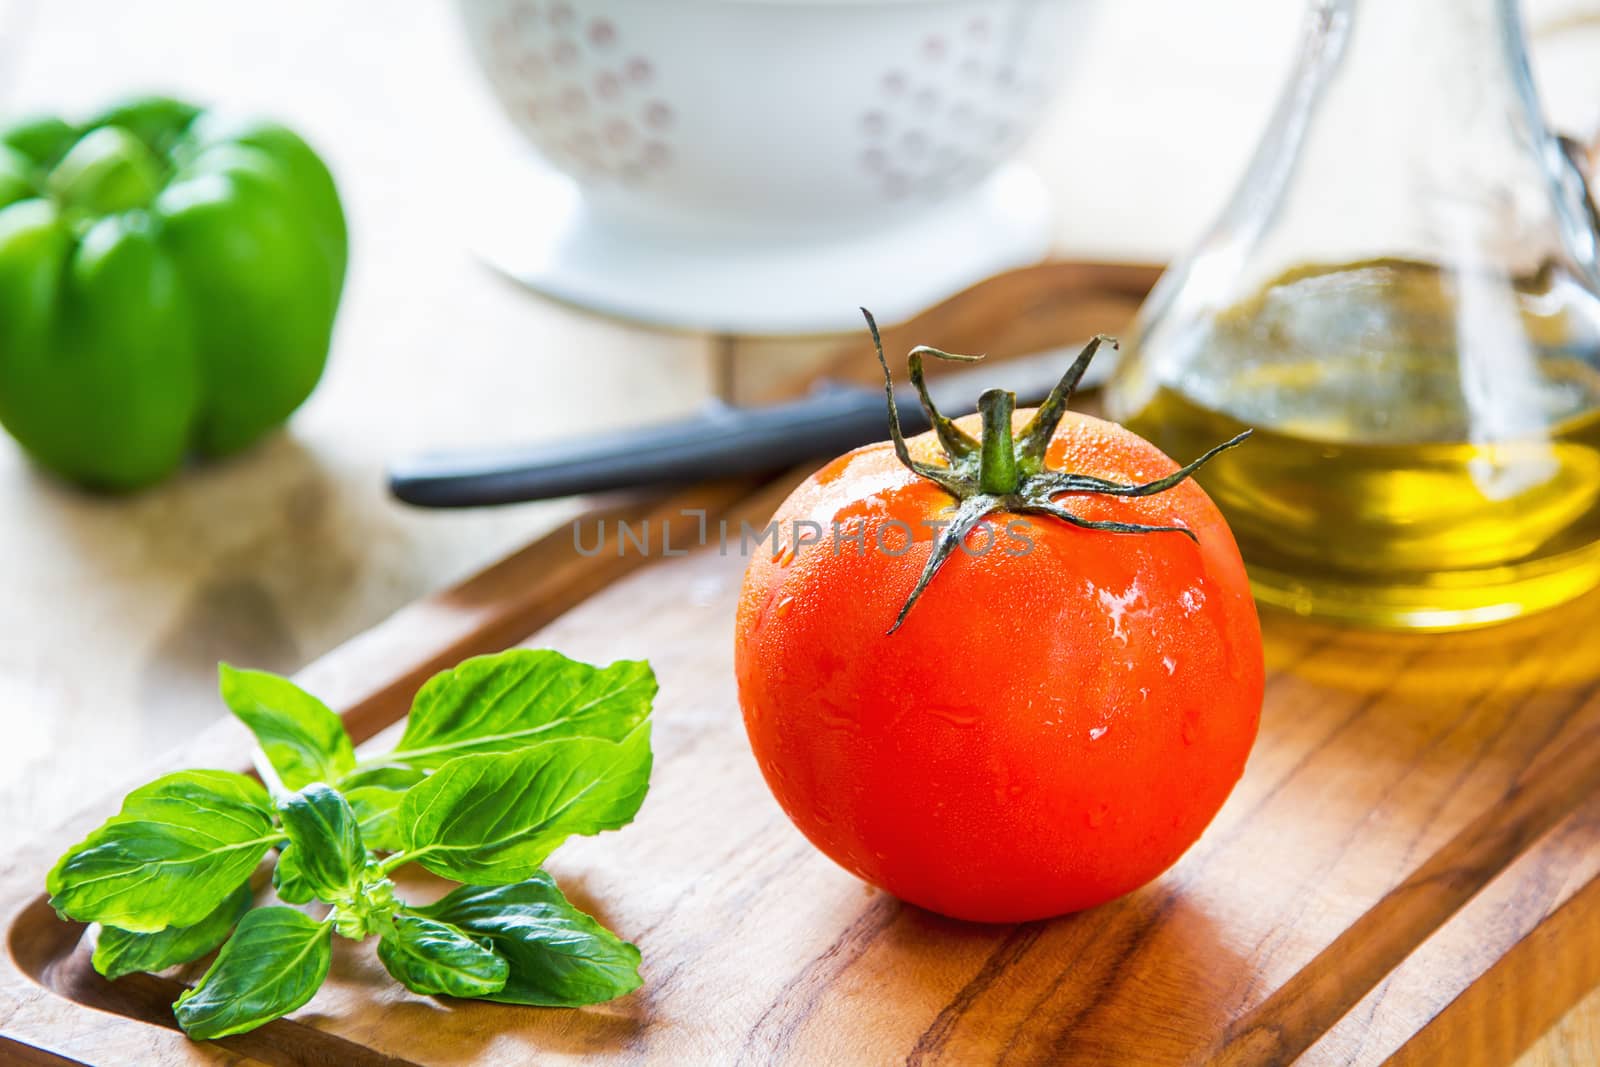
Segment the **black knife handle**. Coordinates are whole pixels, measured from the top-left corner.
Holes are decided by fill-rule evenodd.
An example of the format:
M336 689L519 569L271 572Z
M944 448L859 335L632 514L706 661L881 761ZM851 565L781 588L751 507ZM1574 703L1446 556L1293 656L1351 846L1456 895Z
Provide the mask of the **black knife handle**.
M659 484L771 472L888 437L884 393L868 389L829 386L788 404L746 409L718 405L697 416L663 425L515 448L426 455L397 463L390 469L390 490L398 499L420 507L447 508L505 504ZM927 430L927 419L913 397L897 397L906 434Z

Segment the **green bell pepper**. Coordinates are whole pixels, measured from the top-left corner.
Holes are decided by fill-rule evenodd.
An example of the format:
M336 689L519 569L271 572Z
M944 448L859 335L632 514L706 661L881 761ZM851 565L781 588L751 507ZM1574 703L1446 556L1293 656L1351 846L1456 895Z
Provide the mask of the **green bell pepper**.
M310 394L322 374L347 264L347 228L333 180L318 156L293 132L269 122L233 119L176 101L152 97L119 105L77 127L49 117L0 129L0 422L38 463L71 480L107 489L129 489L157 482L193 455L216 456L242 449L284 421Z

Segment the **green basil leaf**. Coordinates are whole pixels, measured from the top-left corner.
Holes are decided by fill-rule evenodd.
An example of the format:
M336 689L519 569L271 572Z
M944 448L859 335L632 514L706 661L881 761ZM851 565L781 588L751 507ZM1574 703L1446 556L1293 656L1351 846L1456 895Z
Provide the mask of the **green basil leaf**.
M275 906L256 909L247 913L198 984L183 994L173 1006L178 1023L192 1039L201 1040L245 1032L297 1009L309 1001L326 978L331 958L331 928L292 908Z
M349 896L359 882L368 857L356 815L343 796L327 785L315 782L281 801L279 806L283 827L295 854L291 872L306 884L318 898L332 904Z
M575 661L551 650L515 649L499 654L468 659L453 669L436 675L417 693L403 736L391 759L432 770L461 755L511 751L537 742L566 737L596 737L620 741L647 717L658 685L648 663L623 660L602 668Z
M396 766L383 766L345 776L339 786L358 817L363 838L369 848L387 852L398 851L402 846L398 817L398 808L405 791L425 777L424 772L415 768Z
M312 782L334 783L356 764L352 744L339 718L326 705L285 678L266 672L236 669L225 663L219 665L220 691L225 703L256 737L268 759L288 789L298 789Z
M474 937L486 940L509 965L509 976L503 988L482 998L505 1003L571 1007L603 1002L627 994L640 986L638 948L618 938L589 916L569 903L549 875L541 872L530 880L500 887L462 886L429 907L413 909L416 913L450 924Z
M298 847L290 843L281 850L273 872L274 890L281 901L291 904L304 904L316 899L316 893L300 864Z
M454 927L432 919L403 913L393 917L391 930L380 939L377 954L390 974L412 991L424 995L447 995L459 997L480 997L498 991L505 985L509 971L507 962Z
M533 876L550 852L572 834L593 834L622 827L632 820L647 792L651 761L647 722L619 742L590 739L559 740L509 753L467 756L452 761L406 793L400 814L404 845L424 867L444 877L475 884L506 884Z
M359 769L343 777L338 784L339 789L346 794L358 788L380 788L403 792L426 777L426 772L414 767L387 763Z
M363 838L373 849L384 852L394 852L400 850L402 838L398 820L398 810L405 791L374 787L362 787L351 791L346 797L357 816Z
M283 836L274 829L271 801L260 784L243 775L217 771L185 771L165 776L129 794L120 812L61 857L46 879L55 910L77 921L94 921L132 933L154 933L170 926L185 927L199 923L219 907L250 874L267 851Z
M99 931L92 959L95 970L110 980L134 972L154 972L199 958L214 949L225 940L239 919L251 906L252 894L248 885L241 885L211 913L196 924L184 927L171 927L155 933L133 933L107 926Z

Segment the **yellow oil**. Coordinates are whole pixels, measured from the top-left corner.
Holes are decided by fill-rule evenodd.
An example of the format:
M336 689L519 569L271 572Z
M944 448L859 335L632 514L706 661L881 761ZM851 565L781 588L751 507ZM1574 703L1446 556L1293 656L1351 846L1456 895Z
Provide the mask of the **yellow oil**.
M1297 612L1376 626L1449 630L1487 624L1559 604L1600 584L1600 352L1567 343L1572 325L1548 314L1552 279L1529 281L1513 292L1523 336L1497 351L1444 316L1448 282L1430 267L1393 261L1297 272L1274 284L1267 314L1259 304L1212 321L1200 340L1207 348L1191 372L1148 392L1124 421L1175 457L1190 457L1250 426L1256 436L1213 461L1198 477L1231 522L1259 599ZM1362 317L1356 343L1345 325L1358 308ZM1295 301L1318 301L1301 311Z

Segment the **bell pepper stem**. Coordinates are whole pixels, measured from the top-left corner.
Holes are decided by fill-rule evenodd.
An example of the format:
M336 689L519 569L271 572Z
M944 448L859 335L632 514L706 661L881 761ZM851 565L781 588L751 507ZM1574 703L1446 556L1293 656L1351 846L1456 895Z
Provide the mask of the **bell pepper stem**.
M67 210L91 217L122 212L148 205L160 191L162 178L160 165L148 148L131 133L118 127L101 127L81 139L56 166L49 179L52 193Z

